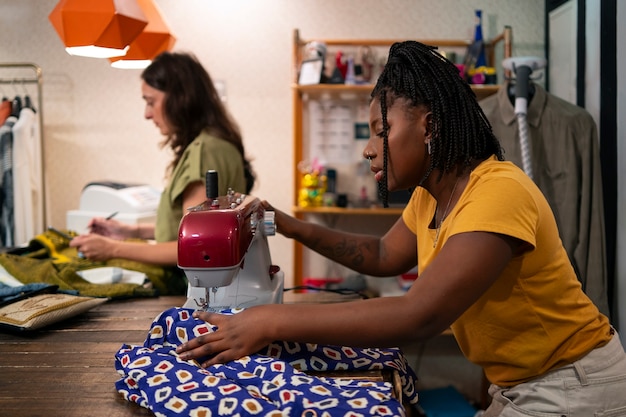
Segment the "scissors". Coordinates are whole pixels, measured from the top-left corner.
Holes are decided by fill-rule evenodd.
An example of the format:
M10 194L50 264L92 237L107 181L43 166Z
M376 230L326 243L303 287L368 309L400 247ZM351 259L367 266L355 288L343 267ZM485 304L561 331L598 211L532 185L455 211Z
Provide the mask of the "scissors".
M48 229L51 232L69 241L71 241L74 237L57 229L53 227L49 226ZM77 257L81 259L85 259L85 257L83 253L79 251L78 250ZM116 213L112 214L115 215Z

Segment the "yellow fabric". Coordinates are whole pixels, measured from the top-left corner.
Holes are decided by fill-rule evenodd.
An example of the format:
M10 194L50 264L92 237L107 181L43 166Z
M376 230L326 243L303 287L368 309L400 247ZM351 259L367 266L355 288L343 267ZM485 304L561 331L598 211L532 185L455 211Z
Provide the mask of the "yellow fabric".
M105 266L101 263L89 263L89 261L74 261L62 264L54 263L51 258L40 259L5 253L0 255L0 263L12 276L23 284L42 283L58 285L60 290L76 290L82 296L117 298L121 298L157 295L155 289L144 288L140 285L123 283L107 284L92 284L80 277L76 272L90 267Z
M417 235L419 260L418 271L422 272L437 254L451 235L473 231L487 231L515 237L530 244L533 249L514 259L488 291L452 325L452 330L461 349L469 360L481 366L490 382L503 386L510 386L529 380L550 370L573 362L594 348L605 345L611 338L608 318L602 314L584 293L558 236L556 223L550 208L541 192L523 172L510 162L499 162L491 158L477 167L470 176L469 182L458 202L443 223L437 247L433 248L435 231L428 228L435 212L436 202L428 192L421 187L416 190L403 214L404 223Z
M218 186L220 195L225 195L229 187L240 193L245 193L246 189L243 160L241 155L233 144L203 132L189 145L172 173L171 180L162 194L157 213L157 219L155 229L155 241L160 242L177 241L180 221L187 207L182 207L182 195L186 187L191 183L199 181L205 182L207 170L216 170L218 174Z
M60 236L53 232L49 231L36 236L31 243L30 249L31 249L40 245L44 252L39 252L39 254L51 259L53 263L59 263L57 264L67 263L72 260L65 254L60 253L61 250L68 247L68 240ZM73 232L67 232L67 235L74 238L77 234Z
M77 290L80 294L85 296L118 298L181 294L186 290L186 284L182 276L175 269L123 259L115 258L105 262L97 262L79 258L76 248L69 247L69 241L50 231L46 231L32 239L27 247L17 249L7 253L0 254L0 264L15 278L24 284L37 283L46 283L59 286L60 290ZM78 271L104 266L115 266L126 269L145 273L152 285L148 288L142 285L122 283L104 284L91 284L76 273ZM76 232L63 230L70 236L75 236Z

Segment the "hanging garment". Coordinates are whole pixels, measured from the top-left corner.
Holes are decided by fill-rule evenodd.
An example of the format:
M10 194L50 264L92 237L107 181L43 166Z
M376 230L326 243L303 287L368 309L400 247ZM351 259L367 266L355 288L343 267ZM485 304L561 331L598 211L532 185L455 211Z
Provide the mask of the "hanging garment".
M12 111L12 103L8 98L4 97L0 103L0 125L4 124L7 118L11 115Z
M586 110L548 93L539 85L533 84L535 93L528 105L527 118L531 141L532 164L535 181L546 197L554 213L563 243L584 290L603 314L609 316L604 216L601 171L597 128L594 120ZM509 85L505 84L498 93L479 102L504 150L504 158L522 167L518 127L513 105L508 96Z
M23 106L19 117L13 128L13 173L14 207L14 241L16 245L27 244L30 239L44 230L43 217L43 192L41 158L41 149L39 137L40 129L38 119L33 108Z
M5 247L10 247L14 246L13 234L14 228L14 214L13 185L13 134L12 129L18 118L12 114L7 118L5 122L0 128L0 246Z

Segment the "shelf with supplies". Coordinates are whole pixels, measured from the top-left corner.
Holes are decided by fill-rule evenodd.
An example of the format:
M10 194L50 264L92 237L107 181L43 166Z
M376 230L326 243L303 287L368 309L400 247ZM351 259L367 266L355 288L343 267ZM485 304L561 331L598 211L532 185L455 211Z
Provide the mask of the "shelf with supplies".
M396 203L384 209L377 196L377 186L361 153L369 137L369 99L376 80L385 63L389 47L401 39L303 39L298 30L293 30L292 72L293 126L293 200L292 213L296 218L320 221L337 228L376 233L385 233L380 228L401 216L403 204L408 200L408 193L402 197L407 199ZM304 276L310 276L310 269L322 261L299 243L294 243L294 285L301 285ZM506 26L503 32L484 44L487 64L495 68L497 45L504 48L497 53L503 58L511 56L512 30ZM449 58L469 53L473 40L447 39L417 40L437 47ZM496 93L499 87L496 83L470 86L479 100ZM345 71L348 64L347 76L337 78L339 69ZM329 170L333 173L331 190L330 175L325 175ZM305 176L315 172L313 179ZM381 226L373 232L372 225Z
M366 215L389 216L399 216L402 212L403 209L399 207L393 207L385 208L381 207L361 208L356 208L352 207L348 208L332 206L312 207L300 207L296 205L292 210L294 214L322 214L345 215Z
M369 96L375 84L360 84L356 85L334 84L325 84L301 85L294 83L291 88L300 95L307 94L314 95L331 94L329 95L338 94L345 95L350 93L357 94L366 94ZM498 92L499 86L497 85L485 85L472 85L471 87L479 100L480 100Z

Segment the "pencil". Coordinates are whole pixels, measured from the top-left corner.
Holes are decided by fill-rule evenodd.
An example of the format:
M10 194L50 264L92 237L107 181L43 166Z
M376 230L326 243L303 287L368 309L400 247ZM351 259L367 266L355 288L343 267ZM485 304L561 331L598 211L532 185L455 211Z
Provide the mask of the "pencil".
M118 211L111 213L110 215L105 218L105 220L110 220L115 217L118 213Z

